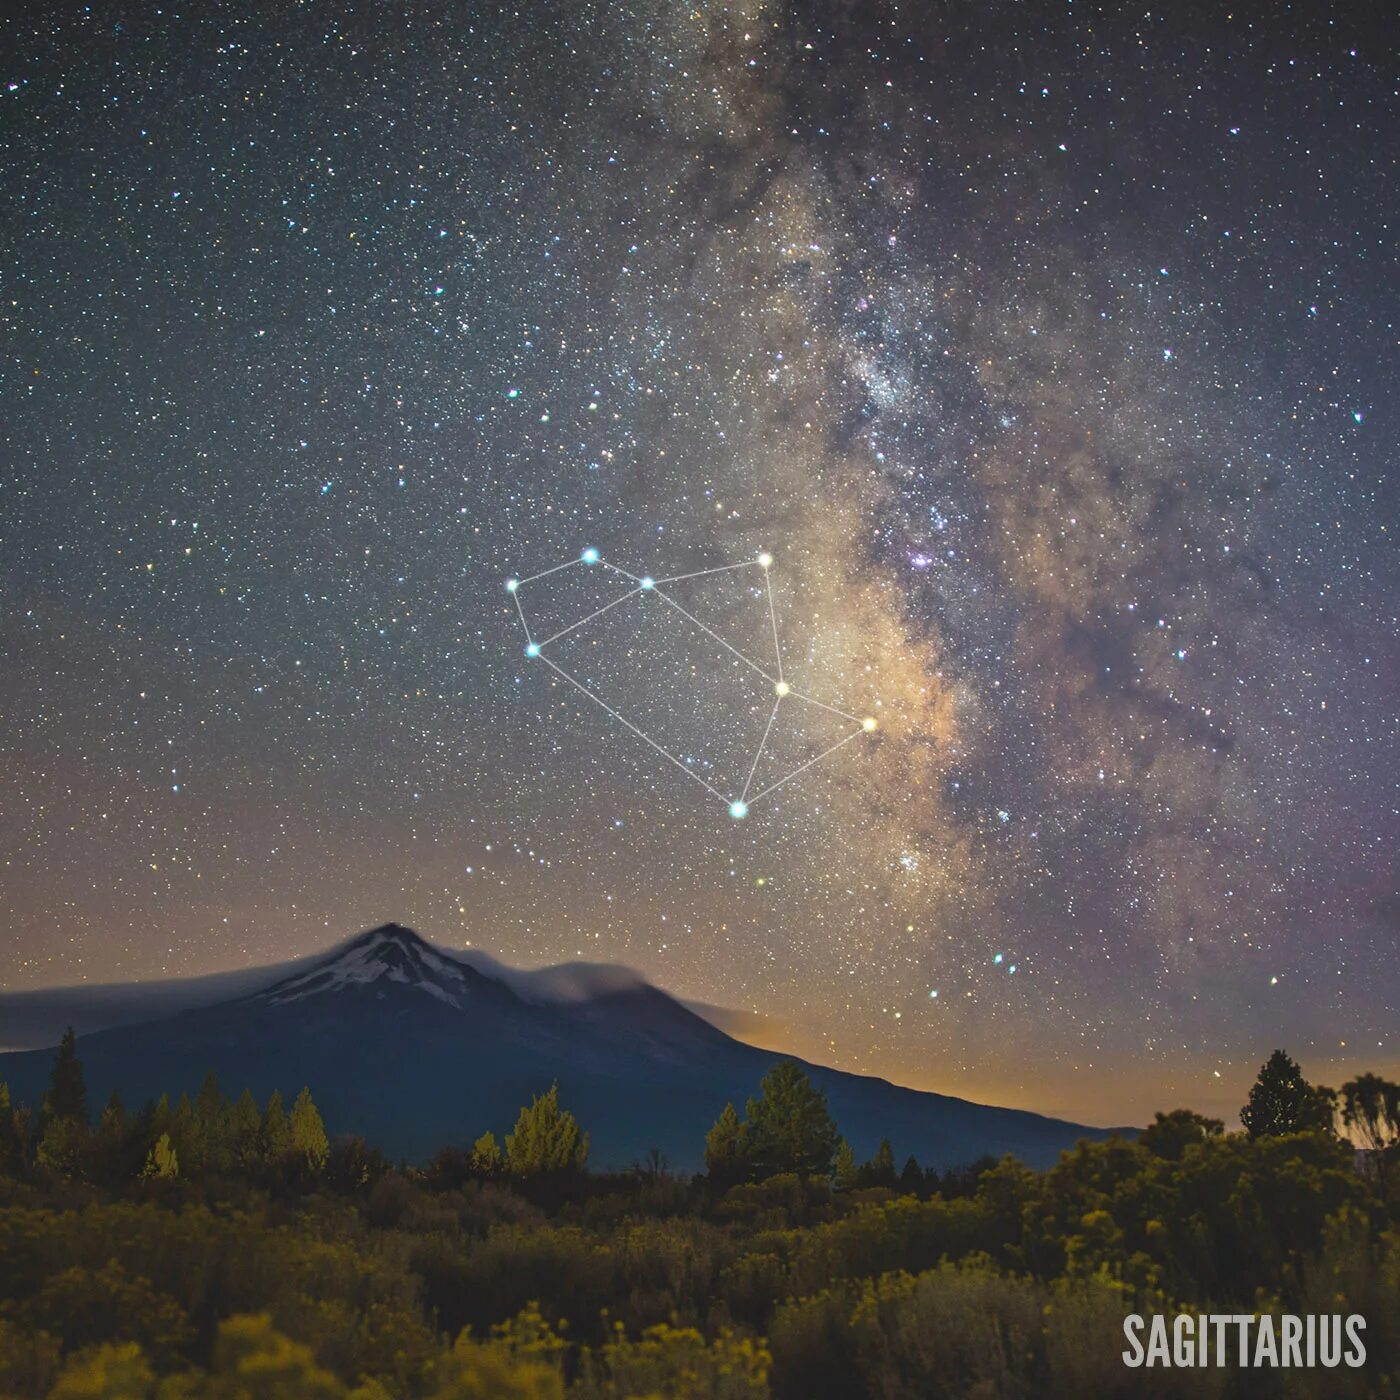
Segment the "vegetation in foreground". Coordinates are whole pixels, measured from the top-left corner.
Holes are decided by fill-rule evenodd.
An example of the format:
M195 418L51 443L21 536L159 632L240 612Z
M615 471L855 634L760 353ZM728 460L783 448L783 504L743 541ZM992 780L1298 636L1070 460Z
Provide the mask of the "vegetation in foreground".
M1356 1396L1400 1393L1400 1085L1363 1075L1336 1094L1310 1085L1282 1051L1262 1068L1237 1134L1186 1110L1160 1115L1136 1141L1083 1142L1043 1173L1006 1158L938 1176L883 1146L872 1161L858 1164L807 1077L792 1063L775 1066L743 1113L727 1107L707 1139L707 1174L681 1180L656 1156L625 1174L589 1173L587 1137L552 1089L523 1110L512 1132L443 1151L423 1168L394 1167L358 1138L329 1143L312 1097L227 1100L211 1077L194 1100L160 1101L131 1114L115 1099L91 1123L72 1034L59 1050L45 1102L33 1116L0 1088L0 1396L147 1400L432 1397L600 1400L604 1397L707 1397L713 1400L1077 1396ZM1131 1371L1122 1364L1124 1314L1183 1311L1364 1314L1369 1361L1364 1371Z

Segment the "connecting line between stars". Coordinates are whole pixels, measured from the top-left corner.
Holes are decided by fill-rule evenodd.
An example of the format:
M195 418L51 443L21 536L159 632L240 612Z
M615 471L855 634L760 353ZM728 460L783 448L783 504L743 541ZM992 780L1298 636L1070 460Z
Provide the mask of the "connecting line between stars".
M752 803L770 794L863 733L870 733L877 727L874 718L862 718L792 689L785 679L770 573L772 558L766 552L751 560L657 579L634 574L603 558L597 550L588 548L579 557L524 578L507 581L527 642L526 655L536 658L715 797L727 803L730 815L738 820L746 816ZM651 592L774 687L776 698L741 794L732 801L693 770L685 761L665 748L543 653L544 648L641 593ZM767 609L772 630L777 675L773 676L660 589L659 584L676 583L758 565L763 570ZM599 565L635 584L624 594L540 641L532 637L518 591L528 584L573 567ZM750 797L752 785L784 697L797 698L861 727L823 750L792 771Z

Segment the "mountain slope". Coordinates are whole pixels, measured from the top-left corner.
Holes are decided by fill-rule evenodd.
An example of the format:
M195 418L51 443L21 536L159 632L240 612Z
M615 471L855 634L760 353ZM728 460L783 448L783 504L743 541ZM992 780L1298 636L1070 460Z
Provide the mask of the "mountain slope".
M249 1086L261 1100L275 1087L287 1095L310 1084L331 1132L360 1132L395 1156L420 1159L445 1143L468 1143L488 1127L499 1133L510 1128L520 1105L554 1081L592 1138L595 1165L623 1165L657 1146L679 1169L700 1167L705 1133L727 1100L741 1107L777 1056L732 1039L641 979L583 974L516 986L396 925L384 925L239 996L140 1024L115 1026L79 1038L92 1103L99 1104L116 1088L128 1103L194 1089L209 1068L230 1093ZM821 1067L807 1066L857 1153L868 1155L882 1136L928 1165L948 1167L987 1153L1013 1152L1031 1164L1045 1164L1076 1139L1107 1133L1021 1111L988 1107ZM0 1054L0 1073L17 1098L38 1104L52 1056L50 1050Z

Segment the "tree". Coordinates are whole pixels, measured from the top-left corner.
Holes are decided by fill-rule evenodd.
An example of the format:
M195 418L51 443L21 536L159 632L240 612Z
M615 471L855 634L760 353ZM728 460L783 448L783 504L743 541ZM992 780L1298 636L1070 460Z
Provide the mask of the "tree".
M474 1142L470 1157L470 1167L473 1172L487 1176L499 1174L504 1168L505 1158L492 1132L486 1131Z
M924 1174L915 1156L911 1154L906 1161L899 1178L899 1189L906 1194L915 1195L922 1194L924 1187Z
M118 1092L114 1091L91 1137L90 1152L94 1178L100 1181L114 1183L128 1180L139 1168L145 1143L138 1134L139 1128L126 1112Z
M1305 1131L1330 1129L1332 1121L1335 1091L1310 1085L1304 1078L1299 1066L1282 1050L1275 1050L1261 1069L1239 1117L1251 1138L1274 1136Z
M521 1109L514 1129L505 1139L505 1164L512 1175L523 1177L583 1168L588 1154L588 1135L581 1132L573 1114L560 1108L557 1082L547 1093L535 1097L529 1106Z
M329 1143L321 1116L315 1105L308 1087L303 1087L294 1103L290 1118L291 1148L295 1157L314 1172L319 1172L325 1165L329 1152Z
M860 1170L861 1185L892 1188L898 1183L892 1146L888 1139L882 1139L872 1159Z
M179 1174L178 1156L168 1133L162 1132L152 1147L142 1176L153 1179L168 1180L176 1178Z
M759 1097L748 1100L746 1119L752 1173L757 1179L788 1172L809 1175L829 1175L839 1134L827 1107L826 1097L795 1062L780 1061L761 1081Z
M260 1155L260 1141L261 1117L251 1090L245 1088L228 1113L228 1139L231 1158L235 1165L246 1170L256 1163Z
M228 1170L232 1163L230 1144L230 1116L228 1103L220 1088L212 1068L206 1074L193 1106L195 1127L202 1146L202 1167L218 1171Z
M260 1131L261 1152L264 1162L275 1163L283 1159L292 1149L292 1136L280 1091L274 1089L270 1095L263 1114Z
M23 1169L28 1153L28 1130L27 1114L13 1105L8 1085L0 1080L0 1173L17 1174Z
M1343 1122L1362 1148L1372 1153L1378 1165L1384 1167L1400 1146L1400 1084L1386 1080L1374 1074L1366 1073L1344 1084L1341 1091L1341 1112Z
M1180 1161L1189 1146L1200 1143L1223 1132L1223 1120L1203 1116L1186 1109L1178 1109L1168 1113L1157 1112L1153 1121L1138 1137L1138 1144L1156 1156L1169 1161Z
M52 1064L49 1086L43 1098L42 1116L45 1123L55 1118L72 1120L85 1125L87 1120L86 1090L82 1065L76 1054L76 1038L71 1025L64 1033Z
M743 1180L749 1171L749 1141L747 1125L739 1118L732 1102L728 1102L707 1135L705 1142L705 1166L710 1176L717 1184L730 1185Z
M838 1143L833 1160L833 1176L836 1190L849 1190L857 1185L859 1169L854 1152L849 1142L843 1136Z

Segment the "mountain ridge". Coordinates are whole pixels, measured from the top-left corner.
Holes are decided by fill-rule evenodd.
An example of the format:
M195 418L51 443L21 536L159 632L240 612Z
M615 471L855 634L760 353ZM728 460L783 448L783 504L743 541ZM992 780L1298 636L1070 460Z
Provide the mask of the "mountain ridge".
M395 1156L419 1160L447 1142L467 1143L486 1128L504 1132L521 1104L553 1082L593 1136L595 1163L621 1166L657 1147L679 1168L700 1167L705 1133L726 1101L742 1104L777 1059L797 1060L827 1094L834 1117L859 1153L870 1153L883 1136L927 1165L950 1167L982 1155L1012 1152L1034 1165L1046 1163L1080 1137L1101 1138L1113 1131L904 1087L779 1055L736 1040L659 988L614 969L511 982L492 977L467 956L439 947L399 924L371 928L230 998L84 1034L79 1043L94 1104L118 1089L129 1104L166 1092L192 1092L210 1068L231 1093L248 1086L258 1095L310 1086L333 1133L359 1132ZM19 1098L38 1103L51 1056L49 1049L0 1054L0 1074Z

